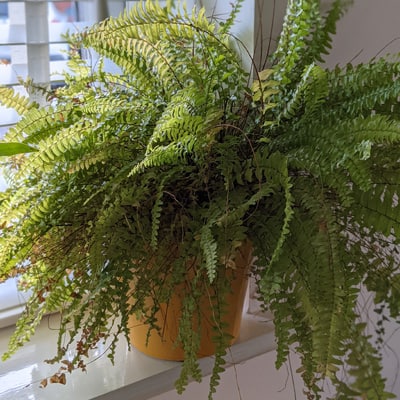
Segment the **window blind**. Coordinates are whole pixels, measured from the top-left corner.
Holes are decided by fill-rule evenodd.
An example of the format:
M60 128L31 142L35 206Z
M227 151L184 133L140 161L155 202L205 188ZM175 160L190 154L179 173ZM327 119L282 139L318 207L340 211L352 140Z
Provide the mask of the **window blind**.
M19 1L0 1L0 85L12 86L19 92L26 92L20 82L28 77L38 85L46 86L50 85L55 86L61 84L61 77L60 72L66 67L68 47L63 37L66 32L76 32L110 15L118 15L129 2L114 0L47 1L31 0ZM3 107L0 107L0 137L11 124L15 123L18 117L15 113Z

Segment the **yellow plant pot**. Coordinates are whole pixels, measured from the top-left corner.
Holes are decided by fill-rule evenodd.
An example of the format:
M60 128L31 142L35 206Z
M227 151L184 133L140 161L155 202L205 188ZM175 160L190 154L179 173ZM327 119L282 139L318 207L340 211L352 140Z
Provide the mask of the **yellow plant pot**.
M132 314L129 320L130 340L135 348L149 356L165 360L182 361L184 357L184 350L176 343L181 315L182 299L186 293L184 284L178 286L168 304L161 304L160 309L156 315L157 320L156 324L161 330L152 329L149 334L149 326ZM232 337L231 344L235 342L239 334L244 302L247 286L249 270L252 262L252 246L246 242L237 252L235 259L235 268L227 268L227 278L231 283L231 289L226 295L226 306L223 319L224 331ZM214 315L215 309L212 305L210 294L204 294L201 299L201 342L198 356L203 357L215 354L215 345L212 339L215 334L215 319ZM151 307L150 299L147 305ZM195 320L194 326L198 325Z

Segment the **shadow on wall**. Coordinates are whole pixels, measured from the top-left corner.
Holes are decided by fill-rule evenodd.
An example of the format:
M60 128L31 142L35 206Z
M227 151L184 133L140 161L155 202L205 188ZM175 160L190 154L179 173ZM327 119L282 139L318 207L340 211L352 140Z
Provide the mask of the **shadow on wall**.
M397 0L385 0L384 3L374 0L355 0L352 7L337 25L337 33L333 41L332 51L326 59L326 63L329 67L333 67L338 64L343 65L349 63L358 64L369 60L373 58L384 56L389 53L394 54L400 51L400 31L399 26L400 2Z

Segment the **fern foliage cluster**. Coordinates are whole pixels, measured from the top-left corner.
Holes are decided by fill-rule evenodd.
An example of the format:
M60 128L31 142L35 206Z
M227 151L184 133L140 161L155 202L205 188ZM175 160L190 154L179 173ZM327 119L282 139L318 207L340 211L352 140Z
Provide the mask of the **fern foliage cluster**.
M223 305L223 296L229 289L223 272L234 263L235 252L244 241L251 240L258 261L255 270L261 302L273 311L278 348L277 368L287 361L290 348L296 349L302 359L301 373L310 399L321 399L326 379L335 385L337 399L367 398L372 400L392 398L385 388L379 347L370 342L358 306L361 289L371 291L378 307L386 307L394 320L400 315L399 234L400 221L399 200L400 179L397 171L400 147L399 80L400 62L395 58L377 59L362 65L329 70L323 67L323 56L328 53L336 24L350 2L337 0L324 13L319 0L289 1L279 44L266 71L256 71L254 84L243 69L237 43L229 32L242 2L237 1L225 23L208 19L203 9L190 11L150 1L141 2L118 17L108 19L70 38L72 51L64 87L49 92L45 108L2 88L0 102L19 111L23 118L8 132L4 143L19 143L35 152L3 160L3 168L10 187L0 197L0 280L19 275L22 286L34 292L18 324L5 359L28 341L45 312L60 311L62 316L57 353L52 362L64 362L69 350L75 354L67 369L85 368L86 357L100 341L109 343L111 361L120 335L128 337L127 317L145 310L151 329L160 329L154 321L160 303L170 301L173 287L184 282L193 288L184 300L178 338L186 354L177 388L182 392L190 378L202 378L196 358L200 332L192 325L202 291L214 292ZM215 391L229 337L217 329L215 366L209 396ZM80 57L80 48L93 49L101 56L93 66ZM105 68L107 58L119 68L117 72ZM188 283L188 264L195 269L194 280ZM155 297L154 308L146 309L146 298ZM224 326L219 312L215 313L217 326Z
M398 319L398 277L399 251L398 242L399 210L398 205L399 181L397 177L400 128L398 117L399 86L398 76L399 58L375 59L366 64L326 70L321 63L325 51L330 45L329 34L334 33L335 23L345 8L344 2L335 1L325 16L319 12L319 1L289 2L282 35L270 69L257 81L255 98L264 117L264 129L259 140L266 142L272 154L279 153L286 161L290 187L283 185L281 192L289 191L292 200L275 215L279 232L289 231L283 243L279 243L277 232L262 232L271 216L266 213L264 222L259 216L259 245L254 238L259 261L260 297L274 312L278 350L277 367L287 360L290 346L296 348L302 359L301 374L309 390L308 398L320 398L325 381L330 379L336 386L335 398L345 399L352 398L384 399L394 397L385 389L385 380L382 376L381 353L371 343L359 307L360 292L365 288L373 293L375 302L387 304L394 319ZM277 259L273 257L277 248L281 250ZM274 245L266 253L266 243ZM345 382L342 376L351 376Z

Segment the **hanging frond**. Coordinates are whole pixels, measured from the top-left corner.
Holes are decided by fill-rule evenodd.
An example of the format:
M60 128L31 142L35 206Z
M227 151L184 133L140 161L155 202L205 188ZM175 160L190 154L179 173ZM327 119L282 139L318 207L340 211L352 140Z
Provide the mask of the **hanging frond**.
M158 238L160 226L160 220L162 209L163 203L162 199L163 195L163 190L164 188L163 183L161 183L157 193L157 195L151 212L152 216L152 225L151 240L150 244L153 249L156 249L158 244Z
M217 261L217 244L212 234L211 228L209 225L205 225L201 230L200 245L203 251L205 260L205 265L207 273L208 278L212 283L216 277Z
M29 97L23 96L16 92L12 88L4 87L0 87L0 104L1 104L9 108L13 109L20 115L24 114L33 107L37 106L29 100Z

